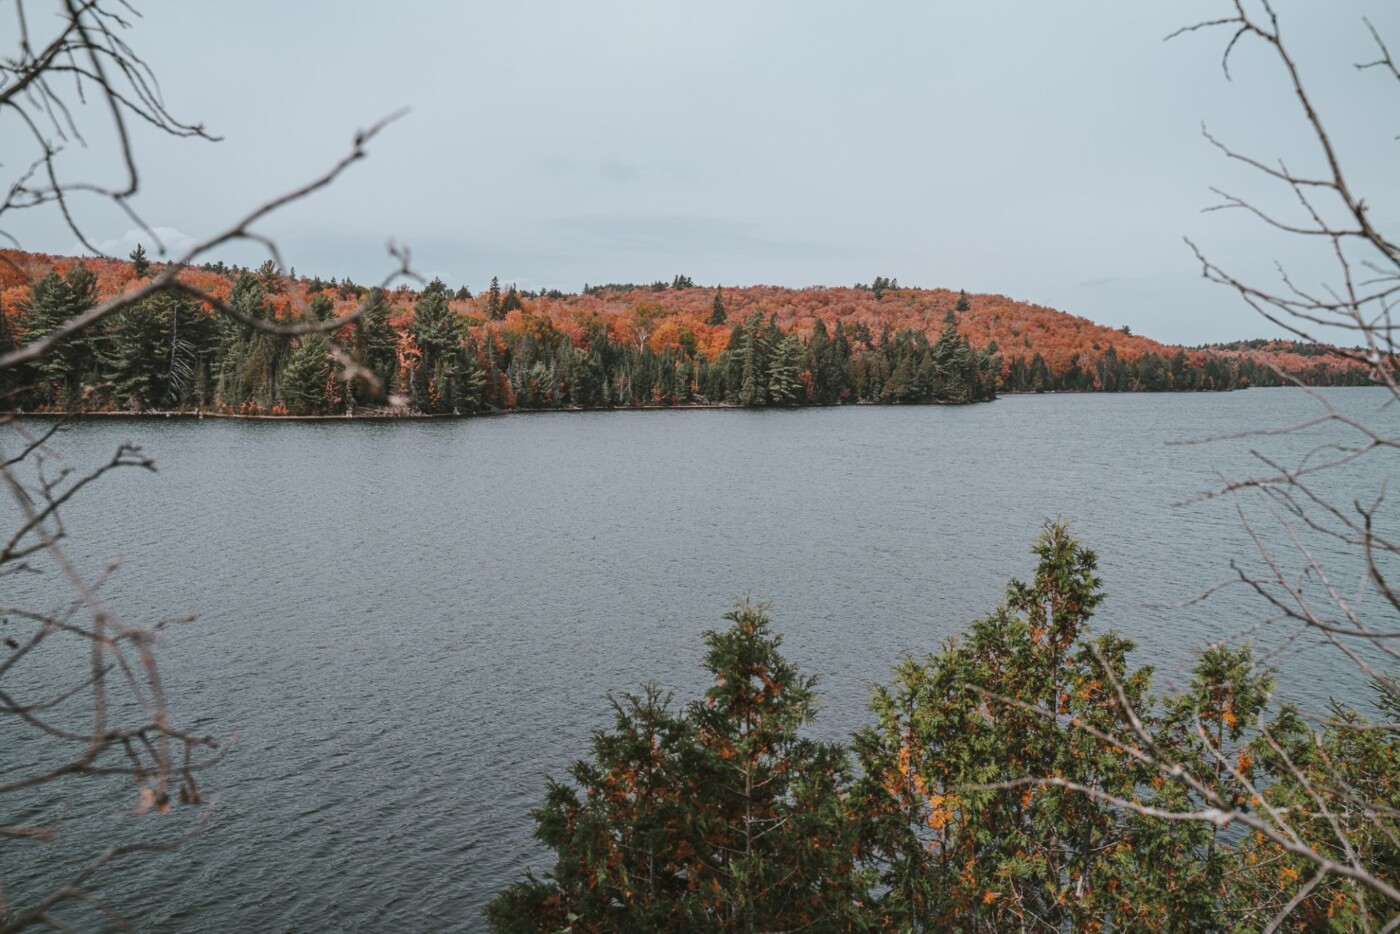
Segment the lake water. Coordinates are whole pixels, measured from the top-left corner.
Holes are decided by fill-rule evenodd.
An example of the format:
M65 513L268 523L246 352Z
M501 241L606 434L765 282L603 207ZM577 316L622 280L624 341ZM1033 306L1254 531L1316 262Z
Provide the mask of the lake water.
M547 414L437 422L286 423L158 420L86 422L66 430L54 445L71 467L93 466L125 439L140 442L160 467L156 476L131 471L106 478L67 512L73 551L90 572L116 552L126 560L107 591L110 604L132 622L193 610L201 619L171 636L162 650L163 672L181 722L239 740L228 759L204 779L220 801L208 832L170 857L107 873L95 887L146 931L479 930L483 904L528 865L546 869L527 812L610 716L603 695L655 679L687 699L704 689L699 635L745 594L769 602L789 658L824 677L819 735L836 739L867 721L865 698L905 652L925 653L1000 602L1007 578L1031 571L1030 547L1046 517L1064 517L1099 554L1107 598L1095 621L1138 640L1137 662L1157 665L1159 685L1179 682L1197 646L1246 631L1268 613L1240 589L1187 608L1167 609L1232 576L1229 561L1253 549L1229 498L1175 506L1228 477L1262 472L1251 446L1294 460L1329 432L1188 446L1168 443L1290 423L1318 413L1318 404L1296 389L1209 395L1094 395L1011 397L982 406ZM1292 694L1311 704L1358 691L1350 670L1299 642L1282 658ZM4 846L0 874L14 902L90 843L77 830L58 846ZM1328 398L1376 423L1395 419L1375 390L1334 390ZM56 602L44 581L8 580L6 601ZM1372 492L1386 473L1382 454L1360 464L1344 482ZM0 776L38 764L0 735Z

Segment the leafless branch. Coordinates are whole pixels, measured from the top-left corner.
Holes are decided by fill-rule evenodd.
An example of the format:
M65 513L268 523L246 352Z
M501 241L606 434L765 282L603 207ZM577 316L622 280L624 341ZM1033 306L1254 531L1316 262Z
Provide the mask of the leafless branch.
M101 588L121 564L115 558L94 574L86 573L64 547L63 511L109 472L130 468L154 471L154 463L134 445L122 445L108 460L83 473L63 464L52 448L64 420L31 434L13 416L0 416L0 430L14 431L17 444L0 438L0 482L19 519L0 539L0 575L49 573L69 597L55 610L0 606L0 720L11 733L32 732L52 757L0 776L0 794L17 803L43 786L64 798L81 786L110 783L143 839L108 844L68 879L55 880L27 905L10 905L0 884L0 934L37 926L73 930L60 911L81 904L120 930L131 929L118 910L91 889L96 874L113 862L161 853L179 846L208 826L213 810L195 776L220 761L233 742L180 727L157 662L157 648L168 625L194 618L181 615L139 625L120 620L104 601ZM0 0L0 8L14 15L8 50L0 54L0 131L6 141L7 159L20 167L0 190L0 240L21 248L9 222L30 211L52 211L87 250L100 255L83 223L87 206L97 203L115 207L156 243L163 258L167 250L132 200L144 187L131 128L143 124L169 136L215 141L202 125L177 118L167 109L155 74L123 36L136 12L126 0ZM43 360L111 316L162 292L183 295L253 330L286 337L334 331L358 318L364 305L324 322L298 301L299 318L270 320L254 317L199 286L190 274L214 252L240 242L258 245L285 271L280 248L259 229L271 215L330 186L365 155L369 144L402 110L355 134L348 152L324 172L249 211L232 224L163 263L149 278L0 355L0 374ZM63 829L94 816L80 806L54 817L0 826L7 853L53 841ZM89 142L109 148L116 182L71 175L66 151ZM412 275L408 250L389 244L395 265L382 287ZM172 832L166 815L180 804L201 808L198 819ZM328 350L347 378L374 378L334 346ZM29 276L10 256L0 256L6 272ZM6 858L0 874L23 861ZM30 9L41 4L45 15L33 17ZM68 678L55 680L66 661Z

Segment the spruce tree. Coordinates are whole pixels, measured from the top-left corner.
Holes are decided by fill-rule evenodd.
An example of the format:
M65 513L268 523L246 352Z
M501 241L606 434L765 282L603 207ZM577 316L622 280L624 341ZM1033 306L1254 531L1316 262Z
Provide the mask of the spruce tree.
M282 382L282 398L289 411L296 415L322 414L327 408L327 386L332 374L330 357L324 336L317 334L307 334L301 338L287 365Z
M185 375L189 374L190 362L183 346L175 340L179 300L170 295L156 295L115 314L107 321L99 354L103 378L109 384L112 398L121 407L135 412L178 401L174 376L177 367L183 366Z
M965 337L958 333L953 325L947 325L932 349L935 377L933 396L937 401L959 403L975 401L973 393L975 387L980 382L974 356Z
M523 309L523 302L519 293L513 284L501 300L500 304L499 317L504 318L509 312Z
M137 279L141 279L146 278L149 274L151 264L150 263L143 245L138 243L134 250L129 254L133 272Z
M501 320L504 316L502 309L501 295L498 278L493 276L490 283L487 298L487 307L488 317L492 320Z
M398 334L389 321L389 306L383 289L375 288L367 295L361 315L354 325L350 351L353 360L373 374L379 383L379 390L376 394L368 381L358 380L351 386L352 400L362 404L382 401L395 391L395 378L398 366L397 348Z
M716 288L707 322L710 326L716 326L723 325L727 319L727 315L722 296L722 289Z
M766 355L761 333L761 318L756 312L746 320L740 332L741 347L739 354L742 368L739 382L738 403L744 406L761 406L767 403L767 386Z
M202 405L209 401L213 367L219 347L218 327L213 315L188 299L165 291L150 296L108 318L101 330L98 351L100 373L114 404L132 410Z
M27 341L45 337L73 318L93 307L97 301L97 276L79 263L62 277L52 271L32 287L28 301L20 309ZM89 330L65 340L35 363L31 372L35 380L44 384L39 390L39 401L71 408L78 406L84 384L95 383L99 376L95 331Z
M436 278L420 295L414 306L414 319L408 329L421 354L411 374L409 389L413 405L422 412L446 414L471 412L479 406L485 380L474 356L465 346L460 322L448 305L446 285Z

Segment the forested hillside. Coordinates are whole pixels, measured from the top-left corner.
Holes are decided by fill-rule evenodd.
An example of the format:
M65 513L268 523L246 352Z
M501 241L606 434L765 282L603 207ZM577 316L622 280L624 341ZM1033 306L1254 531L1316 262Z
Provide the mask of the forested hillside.
M998 391L1220 390L1281 383L1271 364L1313 385L1365 383L1366 371L1331 347L1263 343L1194 348L1173 347L1062 312L997 296L900 287L895 279L835 288L700 287L681 275L669 282L586 287L581 294L518 291L495 283L479 294L435 280L421 289L378 290L351 282L283 275L271 262L254 271L219 264L188 270L182 277L252 320L330 320L364 306L361 318L325 336L279 337L245 326L181 294L158 294L105 320L25 372L9 372L2 387L13 407L74 411L202 410L242 414L310 415L361 412L460 414L491 410L695 405L786 406L855 403L965 403L993 399ZM64 320L137 285L156 269L141 253L124 262L0 252L0 351L43 336ZM332 349L376 378L346 383Z

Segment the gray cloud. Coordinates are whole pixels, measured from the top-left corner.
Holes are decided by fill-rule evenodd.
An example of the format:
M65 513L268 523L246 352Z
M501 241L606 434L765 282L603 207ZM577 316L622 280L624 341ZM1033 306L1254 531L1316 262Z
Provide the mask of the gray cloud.
M149 230L134 228L128 229L123 235L117 238L103 240L93 244L104 255L125 258L140 245L144 246L151 260L179 257L198 242L195 238L173 227L154 226ZM79 243L74 243L69 252L81 256L89 251Z
M609 153L597 164L597 174L601 177L610 181L619 182L633 182L642 176L642 170L638 165L622 161L615 153Z

